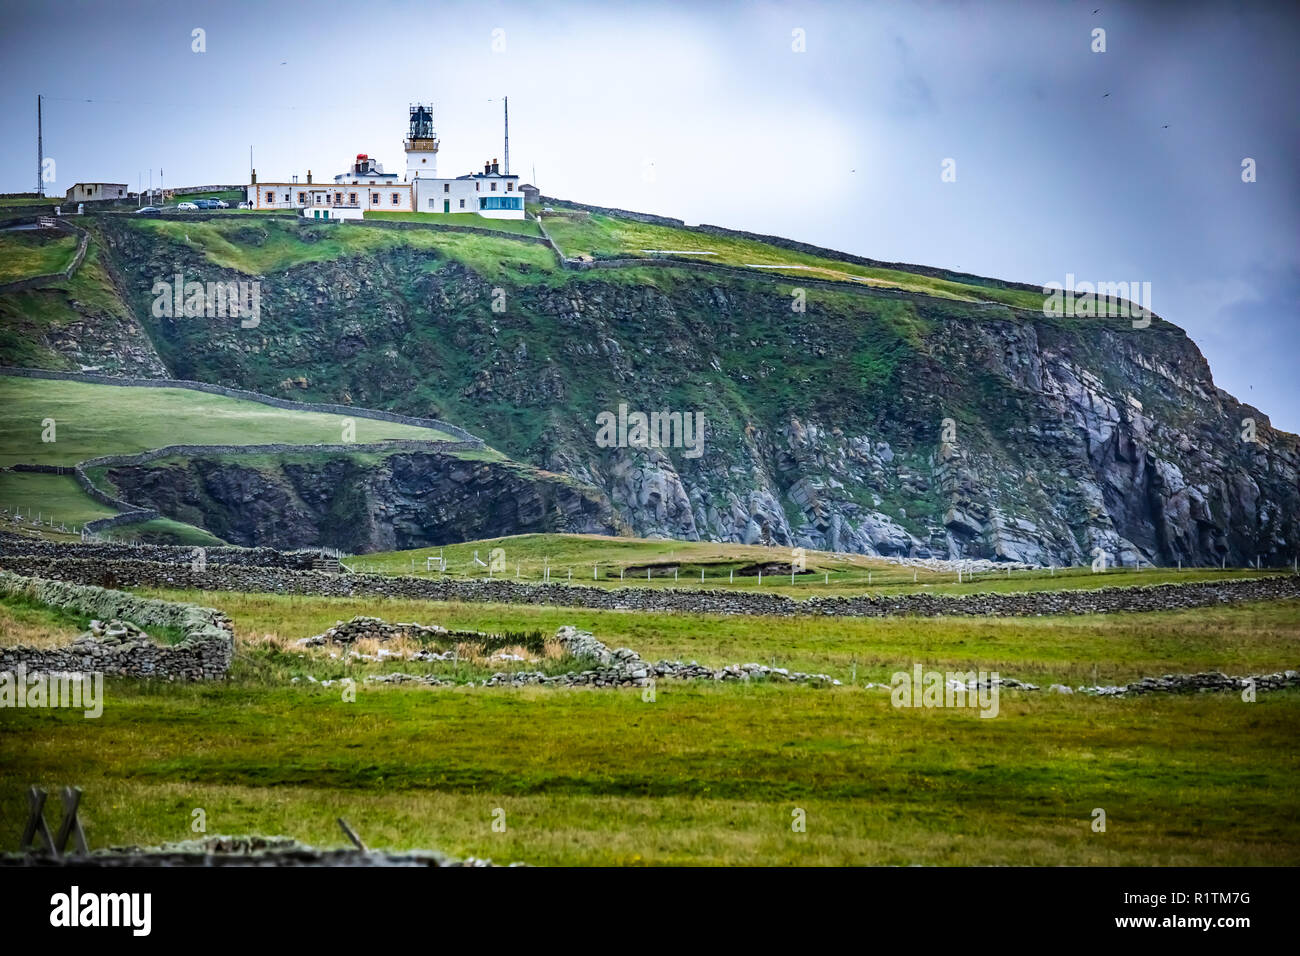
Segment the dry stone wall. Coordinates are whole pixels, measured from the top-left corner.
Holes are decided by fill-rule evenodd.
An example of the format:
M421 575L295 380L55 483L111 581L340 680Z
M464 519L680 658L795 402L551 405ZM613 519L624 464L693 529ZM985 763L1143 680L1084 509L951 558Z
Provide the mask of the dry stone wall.
M35 557L96 559L101 561L122 560L143 560L176 565L191 565L198 550L202 551L204 562L208 565L234 565L309 570L322 552L315 549L287 551L264 547L215 546L198 549L190 546L133 544L123 542L69 543L0 531L0 557L18 554Z
M787 616L803 615L858 617L915 616L1007 617L1177 610L1243 602L1300 598L1300 575L1278 575L1213 582L1028 592L989 592L966 595L909 594L814 597L800 600L773 593L626 587L614 589L562 584L525 584L507 580L466 580L331 573L245 566L209 566L204 570L150 561L56 558L0 553L0 569L86 583L111 582L113 587L147 587L351 597L382 597L437 601L482 602L640 611Z
M119 619L145 629L156 626L178 629L186 635L179 644L160 645L148 640L130 640L107 644L87 635L67 646L52 649L21 646L0 649L0 671L12 671L21 665L29 672L61 673L86 672L174 680L212 680L226 677L234 652L233 629L229 620L221 611L190 604L151 599L97 586L21 576L0 569L0 594L21 594L47 605L64 608L104 620Z

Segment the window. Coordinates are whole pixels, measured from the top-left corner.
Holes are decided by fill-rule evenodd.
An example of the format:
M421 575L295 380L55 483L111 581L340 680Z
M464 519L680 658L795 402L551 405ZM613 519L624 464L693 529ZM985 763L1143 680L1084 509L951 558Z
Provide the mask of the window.
M373 193L371 201L373 205L379 205L381 201L379 193Z
M290 194L285 192L284 197L284 202L286 203L290 202Z
M301 206L306 204L306 192L298 192L298 202Z
M352 206L357 204L357 193L349 193L349 202Z
M465 198L464 200L463 198L459 200L459 208L464 209L465 207Z
M399 204L399 193L391 193L391 204L395 206Z
M480 200L480 210L517 210L522 209L522 200L517 197L482 197Z
M435 200L431 198L428 201L428 207L431 212L435 209Z
M267 192L266 197L266 202L269 204L274 204L274 192Z
M444 193L449 193L449 183L444 183Z
M496 181L494 181L490 184L491 190L493 192L497 191L497 185L498 185Z
M477 180L475 183L475 187L476 191L480 191L480 184Z
M514 188L514 181L507 181L506 188L506 192L512 192Z

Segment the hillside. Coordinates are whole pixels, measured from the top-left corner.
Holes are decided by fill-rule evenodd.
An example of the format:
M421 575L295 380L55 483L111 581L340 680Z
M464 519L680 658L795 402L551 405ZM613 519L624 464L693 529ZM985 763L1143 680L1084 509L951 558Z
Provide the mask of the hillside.
M621 218L617 213L559 206L541 222L564 256L593 260L564 268L544 239L389 222L323 227L271 216L146 220L111 214L94 218L91 266L72 281L95 282L103 304L72 290L41 290L44 325L29 320L1 344L0 361L61 367L84 365L231 385L298 400L361 405L458 423L520 463L565 477L614 509L605 524L652 536L892 555L971 556L1056 565L1089 563L1098 547L1121 564L1289 564L1300 543L1300 449L1294 436L1271 429L1266 416L1214 387L1205 358L1180 328L1158 318L1139 330L1126 319L1045 317L1031 306L1042 297L1017 284L846 256L717 230ZM179 272L206 281L256 278L261 284L262 321L255 330L221 319L154 318L152 284ZM706 422L703 455L689 458L681 448L603 448L596 444L596 416L622 403L634 410L700 411ZM365 545L385 550L446 542L456 523L429 534L418 509L404 512L407 533ZM394 503L391 481L371 474L358 478L366 520L381 524ZM105 314L126 316L110 341L70 332ZM31 305L0 295L0 313L31 315ZM495 523L472 538L538 530ZM283 477L261 469L247 480L282 486ZM1241 440L1245 418L1256 421L1258 443ZM801 288L807 311L791 310Z

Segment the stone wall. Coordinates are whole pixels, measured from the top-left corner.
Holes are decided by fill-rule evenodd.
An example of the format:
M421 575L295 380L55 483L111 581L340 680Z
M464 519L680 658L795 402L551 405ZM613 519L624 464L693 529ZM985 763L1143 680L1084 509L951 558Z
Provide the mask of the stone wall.
M1300 576L1281 575L1213 582L1028 592L989 592L967 595L902 594L898 595L816 596L800 600L781 595L711 589L690 590L625 587L612 589L566 584L526 584L508 580L466 580L316 572L240 566L209 566L206 570L142 560L106 560L0 555L0 567L6 570L87 583L109 580L114 586L194 589L206 591L264 592L344 597L381 597L435 601L483 602L635 611L786 616L800 615L858 617L917 616L1007 617L1177 610L1243 602L1300 598Z
M192 546L133 544L121 542L71 543L31 537L0 531L0 557L16 555L55 558L81 558L102 561L125 560L143 560L172 565L189 565L194 561L196 548ZM271 548L246 548L234 546L202 547L204 561L208 565L231 565L306 570L310 570L322 552L318 550L284 551ZM139 520L138 516L130 515L132 521Z
M0 648L0 670L8 671L22 665L30 672L95 672L125 676L189 680L222 679L228 671L234 654L233 628L223 612L195 605L151 599L101 587L18 575L0 569L0 594L23 594L38 602L106 620L115 618L128 621L147 631L150 626L180 629L186 637L176 645L159 645L147 640L107 646L92 639L81 639L67 646L49 649L23 646Z

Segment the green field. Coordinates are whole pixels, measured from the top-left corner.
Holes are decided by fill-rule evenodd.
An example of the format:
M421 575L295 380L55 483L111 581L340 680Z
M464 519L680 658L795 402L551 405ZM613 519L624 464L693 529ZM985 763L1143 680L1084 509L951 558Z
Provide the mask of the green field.
M56 523L78 527L88 521L113 516L117 511L88 497L71 475L5 471L0 471L0 509L8 515L20 513L26 518L34 518L39 514L44 523L52 517ZM23 526L35 527L28 519Z
M224 546L226 542L203 529L168 518L158 518L152 520L110 528L101 533L102 537L111 540L147 543L198 546Z
M493 576L538 583L549 565L551 582L613 587L626 586L759 590L803 597L814 595L898 594L913 591L947 594L1129 586L1253 577L1279 571L1240 569L1112 568L1095 574L1090 567L998 570L964 573L959 583L956 572L903 566L878 557L853 554L809 551L804 554L806 571L791 578L792 549L751 545L580 535L532 534L474 541L437 547L363 555L347 563L354 571L434 577L440 572L426 570L428 558L446 557L448 578L486 578L488 570L474 563L474 553L486 562L493 551L500 548L506 571ZM765 571L760 582L756 569L761 566L781 565L785 573Z
M660 683L651 702L639 690L601 691L384 688L361 684L352 703L334 687L287 682L291 676L358 676L373 668L279 650L265 630L299 637L353 613L461 625L585 623L612 646L625 641L649 658L686 649L717 663L777 657L782 664L822 664L848 678L855 658L859 682L908 665L985 667L1028 678L1102 679L1218 667L1232 673L1294 665L1300 620L1297 602L1146 615L1006 621L917 620L719 619L549 609L203 594L200 599L232 613L241 647L231 681L205 686L109 681L102 719L63 711L0 710L0 845L12 845L24 823L22 788L75 780L85 791L82 817L92 846L185 839L194 807L206 810L209 832L284 834L327 846L342 842L333 819L344 815L371 846L418 847L542 864L795 864L1294 865L1300 861L1300 822L1293 799L1300 761L1293 745L1300 692L1263 693L1253 704L1226 693L1116 700L1005 691L997 719L980 719L974 710L896 709L881 689ZM1090 830L1096 807L1108 812L1107 833ZM790 829L794 810L806 812L806 833ZM506 832L490 827L497 808L505 812Z
M763 266L756 270L899 289L970 302L982 301L997 302L1032 310L1043 309L1043 297L1040 293L944 279L893 269L872 267L802 252L788 250L756 240L706 233L686 227L667 226L583 212L558 205L552 212L541 214L542 226L568 257L645 257L669 251L683 257L732 266Z
M341 444L343 423L347 416L283 409L250 401L181 388L145 388L0 376L0 468L18 461L68 465L87 458L109 454L127 454L172 444ZM355 418L355 440L360 443L396 439L450 440L451 436L436 430L364 418ZM56 441L46 443L41 439L44 419L54 419Z
M88 458L111 454L128 454L173 444L340 444L347 416L285 409L182 388L142 388L0 375L0 469L18 462L69 465ZM0 510L53 514L57 522L79 525L115 512L87 497L70 476L0 471ZM353 419L356 443L399 439L450 440L452 436L437 430L358 417ZM180 523L164 521L118 529L114 536L158 541L165 537L187 544L215 543L216 539L202 531ZM53 442L42 441L49 419L54 420Z
M53 274L66 268L71 261L79 241L78 236L61 233L52 237L48 233L36 231L0 231L0 283L5 283L28 277Z

